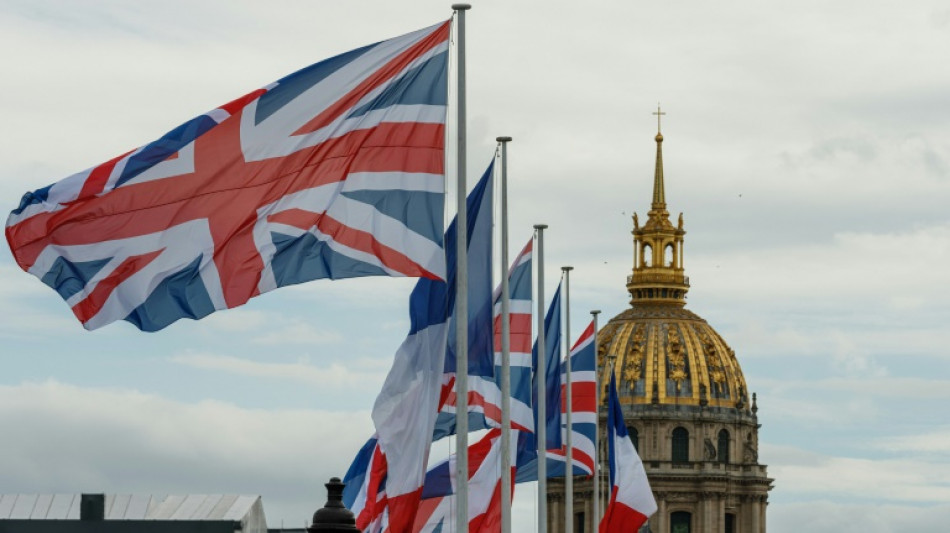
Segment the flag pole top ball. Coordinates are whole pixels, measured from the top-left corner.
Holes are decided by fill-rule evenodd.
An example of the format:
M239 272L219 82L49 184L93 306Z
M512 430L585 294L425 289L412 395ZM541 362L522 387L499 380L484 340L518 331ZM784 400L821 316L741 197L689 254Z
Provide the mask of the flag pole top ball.
M548 225L544 224L537 224L533 226L535 228L533 229L540 230L547 229L548 227Z
M508 142L512 141L512 137L508 136L498 136L500 137L496 137L496 141L499 142Z
M463 10L467 10L471 8L471 5L466 3L458 3L456 4L452 4L452 9L458 11Z

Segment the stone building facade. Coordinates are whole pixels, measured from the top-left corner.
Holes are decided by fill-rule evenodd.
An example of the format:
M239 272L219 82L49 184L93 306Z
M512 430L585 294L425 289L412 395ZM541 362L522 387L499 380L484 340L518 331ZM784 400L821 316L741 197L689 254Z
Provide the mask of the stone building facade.
M661 533L763 533L766 529L766 505L772 481L758 458L758 419L755 393L750 396L735 352L705 320L685 308L685 297L690 285L684 269L684 239L683 214L673 225L666 207L662 155L663 136L658 133L652 204L643 226L633 214L633 270L626 283L632 306L607 322L598 333L598 368L615 370L620 400L629 433L643 462L659 508L642 531ZM574 477L572 533L596 532L592 479ZM548 485L549 533L566 532L564 480L550 479ZM603 449L606 414L606 387L601 387L600 440ZM606 468L601 468L600 499L602 507L609 496ZM606 372L600 382L606 384Z

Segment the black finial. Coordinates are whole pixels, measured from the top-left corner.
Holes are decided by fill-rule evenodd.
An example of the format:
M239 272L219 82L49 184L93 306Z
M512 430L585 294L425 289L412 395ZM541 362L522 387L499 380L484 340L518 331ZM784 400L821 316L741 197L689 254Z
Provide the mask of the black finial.
M752 405L751 409L754 415L755 414L756 414L758 410L757 403L757 397L756 393L753 392L752 399Z
M333 477L325 485L327 489L327 502L324 507L316 511L313 516L312 525L306 529L310 533L333 532L358 532L355 522L354 514L342 504L342 496L345 485L339 478Z

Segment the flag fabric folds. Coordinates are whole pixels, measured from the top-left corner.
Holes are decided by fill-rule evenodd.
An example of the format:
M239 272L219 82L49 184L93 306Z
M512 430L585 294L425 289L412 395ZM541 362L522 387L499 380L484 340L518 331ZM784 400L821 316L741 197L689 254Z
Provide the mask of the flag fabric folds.
M596 395L596 365L594 345L594 325L592 321L578 339L571 351L572 399L571 411L572 415L572 439L573 475L592 475L595 457L595 439L597 414ZM548 477L562 477L565 471L566 445L558 449L548 450ZM566 403L566 362L561 362L561 379L562 402L561 408L562 426L562 435L568 431L566 424L566 412L568 407Z
M540 377L535 373L532 387L535 423L536 428L540 423L546 424L546 450L558 449L562 446L561 423L561 367L559 362L561 350L561 288L559 284L544 319L545 365L546 375L542 377L545 381L546 401L546 420L542 422L537 420L537 381ZM537 341L532 348L533 369L538 369L538 356Z
M360 531L374 533L382 531L385 525L386 510L385 483L387 471L387 466L385 456L379 446L377 436L373 435L360 450L343 479L344 484L343 501L346 507L354 512L357 527Z
M409 34L350 51L308 67L182 124L153 142L36 191L28 192L6 222L6 237L17 263L60 294L86 329L95 329L123 318L145 331L157 331L182 318L200 319L214 311L242 305L250 298L279 287L322 278L335 279L376 275L445 278L443 249L444 159L449 21Z
M529 239L526 245L513 262L508 273L509 279L509 349L511 400L511 420L512 428L524 432L534 432L534 420L531 406L532 392L531 344L532 334L532 260L533 240ZM500 389L502 320L501 313L501 292L499 287L494 298L495 306L494 324L495 346L495 366L496 382Z
M500 531L501 513L501 458L501 429L493 429L475 444L469 446L468 455L469 474L468 478L469 499L468 506L469 532L474 533L495 533ZM456 471L456 455L452 454L449 459L435 465L427 473L422 499L412 533L449 533L455 531L456 491L457 484ZM513 475L517 459L518 447L514 445L510 451L512 470L508 475ZM523 447L526 440L517 438L520 432L514 431L512 439Z
M485 419L500 416L499 409L500 402L495 391L492 337L492 245L493 219L492 215L493 197L493 186L481 186L474 189L484 191L481 201L486 207L480 212L469 211L468 238L470 249L479 251L468 256L468 386L469 426L471 431L488 427ZM450 334L445 360L439 413L435 428L434 440L455 434L456 418L456 365L455 334ZM479 181L487 183L493 179L494 159ZM450 323L450 331L454 332L456 318L453 313Z
M389 528L394 533L408 532L412 525L421 494L429 451L440 403L445 398L440 394L450 331L449 323L455 301L456 225L453 221L445 235L446 262L448 275L446 281L423 278L418 281L410 297L410 332L396 353L393 364L373 407L372 417L377 430L379 445L387 460L386 502ZM492 186L489 171L476 185L467 198L468 223L469 227L468 256L473 262L491 254L491 233L485 238L479 237L482 233L472 231L473 227L492 217Z
M510 326L511 410L512 429L533 432L533 416L531 406L531 357L530 352L532 328L531 316L532 290L531 258L532 244L531 240L513 262L508 273L510 298L509 320ZM501 427L501 291L500 286L493 291L494 370L491 375L469 375L469 431ZM446 398L437 420L435 440L454 433L456 409L456 397L454 391L454 373L446 375L443 382L443 394ZM474 319L482 327L486 326L480 315Z
M599 528L599 533L624 533L637 530L658 509L643 466L634 446L627 433L617 393L615 378L611 371L608 398L607 436L611 491L610 498Z

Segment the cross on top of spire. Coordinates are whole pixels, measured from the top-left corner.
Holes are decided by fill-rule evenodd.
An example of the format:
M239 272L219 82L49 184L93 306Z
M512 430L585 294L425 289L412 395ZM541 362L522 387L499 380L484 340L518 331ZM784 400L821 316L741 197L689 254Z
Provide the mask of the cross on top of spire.
M652 113L652 114L657 116L658 126L658 134L661 133L661 116L666 114L667 113L661 111L660 105L658 101L657 111Z

